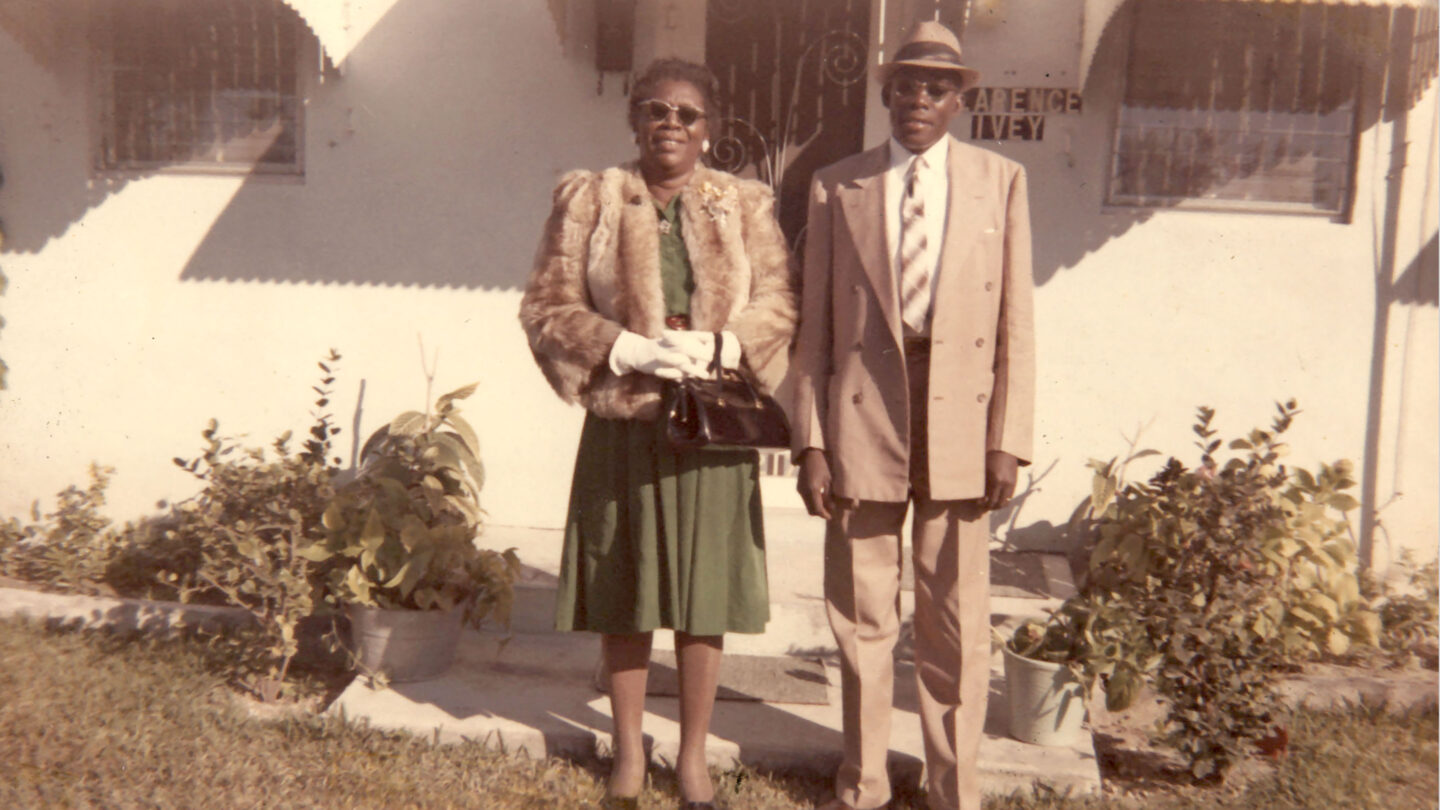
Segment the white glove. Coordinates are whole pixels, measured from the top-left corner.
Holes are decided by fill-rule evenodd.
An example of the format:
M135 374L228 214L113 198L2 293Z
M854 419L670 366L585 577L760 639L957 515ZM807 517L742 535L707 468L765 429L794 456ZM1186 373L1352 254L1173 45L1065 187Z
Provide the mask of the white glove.
M715 339L717 333L685 330L663 330L660 342L661 347L683 352L693 360L704 364L707 368L714 361ZM737 337L731 331L718 332L722 336L721 363L726 370L734 370L739 368L743 354L742 347Z
M618 376L634 372L649 374L666 380L679 380L687 376L702 376L706 373L704 364L695 362L686 353L663 347L658 340L647 338L630 331L623 331L613 344L609 356L609 367Z

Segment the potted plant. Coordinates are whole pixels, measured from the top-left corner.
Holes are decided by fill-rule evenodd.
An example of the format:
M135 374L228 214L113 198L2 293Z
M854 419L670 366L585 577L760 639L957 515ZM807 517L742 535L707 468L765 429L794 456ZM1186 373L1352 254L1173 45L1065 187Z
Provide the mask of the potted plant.
M1097 680L1104 680L1107 708L1119 711L1129 706L1141 686L1147 664L1141 653L1145 648L1143 628L1133 622L1128 612L1094 600L1083 592L1070 597L1044 621L1025 620L1002 645L1011 733L1016 739L1033 744L1071 746L1080 738L1087 702Z
M326 546L314 559L326 566L329 598L345 607L350 617L352 638L361 668L393 682L421 680L442 674L452 663L461 628L492 618L507 628L519 563L514 549L500 552L476 546L483 516L478 497L485 481L476 432L459 414L455 402L474 393L473 384L441 396L429 412L404 412L374 433L364 445L358 476L340 489L325 511Z

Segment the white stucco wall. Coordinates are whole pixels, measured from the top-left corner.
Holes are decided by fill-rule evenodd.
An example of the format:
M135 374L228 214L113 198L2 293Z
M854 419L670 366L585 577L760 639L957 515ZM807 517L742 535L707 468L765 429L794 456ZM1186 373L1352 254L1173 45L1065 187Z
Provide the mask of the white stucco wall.
M498 525L558 526L562 521L581 413L554 398L530 358L514 315L555 179L566 168L611 166L633 154L618 81L610 76L600 96L586 47L590 21L572 13L567 56L545 4L400 0L386 13L373 15L336 78L311 87L306 115L306 176L303 182L164 176L138 178L111 192L90 182L88 76L82 44L51 74L0 30L0 215L11 238L0 261L9 286L0 297L0 355L10 367L9 390L0 391L0 516L17 514L83 476L90 459L117 466L111 512L129 518L195 487L168 459L194 454L207 417L263 445L282 429L304 430L318 358L332 345L344 354L332 403L343 451L399 410L420 407L424 391L416 337L440 352L435 394L475 380L482 384L464 410L480 430L490 473L485 506ZM1081 115L1049 117L1044 142L989 144L1027 165L1036 245L1039 384L1035 488L997 527L1017 544L1046 546L1089 486L1086 458L1122 452L1124 434L1148 424L1141 443L1194 461L1190 426L1195 405L1214 405L1227 436L1270 421L1273 400L1295 396L1304 410L1290 437L1297 463L1364 457L1369 420L1378 419L1375 504L1384 504L1377 563L1405 545L1435 555L1437 481L1437 321L1435 305L1391 304L1382 396L1372 411L1370 380L1375 332L1375 219L1382 219L1391 125L1373 126L1361 135L1355 214L1349 225L1318 217L1104 209L1102 203L1123 50L1100 43ZM1408 121L1409 153L1397 239L1397 274L1436 230L1434 86ZM867 116L867 145L885 137L885 112L873 92ZM1003 25L971 32L999 37Z
M1030 477L1037 488L1001 521L1017 545L1048 545L1091 485L1086 460L1120 455L1141 426L1140 444L1193 463L1199 459L1190 428L1197 405L1217 408L1216 425L1227 438L1270 424L1276 401L1295 397L1303 410L1289 434L1293 463L1309 466L1348 457L1362 470L1368 439L1378 451L1372 506L1383 506L1372 560L1382 568L1408 546L1423 560L1435 557L1440 524L1440 428L1436 305L1393 302L1388 308L1382 394L1372 401L1378 259L1384 226L1393 123L1376 123L1360 134L1354 210L1349 223L1325 217L1109 207L1104 204L1114 123L1124 71L1124 18L1102 14L1110 30L1092 35L1093 57L1080 115L1048 115L1043 141L972 142L1020 161L1027 168L1034 235L1038 368L1036 460L1022 472L1021 489ZM1005 18L972 23L964 45L967 62L982 70L982 87L1076 87L1045 76L1064 73L1081 52L1083 36L1052 17L1012 26ZM1404 121L1408 146L1397 213L1395 277L1399 275L1435 233L1436 90L1433 82ZM865 125L867 146L888 138L888 118L873 82ZM1046 0L1015 0L1000 7L1021 18ZM897 48L904 31L876 31L871 44ZM951 127L955 136L969 143L969 116L962 114ZM1134 465L1130 478L1144 478L1164 457ZM1350 516L1358 534L1362 522L1358 512Z
M88 187L87 75L80 42L64 76L47 73L0 31L0 162L8 180L0 196L0 212L11 238L0 264L9 282L1 303L0 355L9 364L8 387L0 396L0 515L23 514L31 501L83 480L90 459L119 469L110 494L113 514L131 517L194 488L168 459L194 453L207 417L264 445L284 428L305 429L319 357L332 345L344 354L332 404L347 460L362 382L361 438L398 411L425 405L417 334L439 358L435 395L475 380L482 387L463 409L480 431L490 472L485 505L496 523L554 526L562 517L581 413L558 402L535 369L516 320L519 298L558 175L574 167L602 168L634 152L617 81L600 96L582 37L572 59L563 60L555 24L542 4L403 0L377 22L343 65L343 77L312 88L306 114L307 149L305 182L166 176L135 179L111 194Z

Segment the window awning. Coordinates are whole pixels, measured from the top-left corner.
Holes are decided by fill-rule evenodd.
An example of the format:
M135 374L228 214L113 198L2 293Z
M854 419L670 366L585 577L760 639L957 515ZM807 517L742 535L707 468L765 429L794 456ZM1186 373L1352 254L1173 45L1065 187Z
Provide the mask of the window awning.
M402 0L281 0L294 9L315 35L325 56L333 67L339 69L379 20Z
M1142 2L1146 0L1085 0L1082 36L1082 44L1079 75L1082 88L1103 32L1120 8L1128 2ZM1356 6L1434 8L1440 0L1218 0L1224 2L1336 5Z
M0 27L16 39L40 64L53 68L64 56L65 49L60 44L74 39L85 27L74 24L77 19L83 20L89 7L86 0L0 0ZM374 25L399 0L281 0L293 9L316 37L325 56L331 65L339 67ZM121 5L140 4L146 0L111 0Z
M339 2L332 0L283 0L284 3L294 9L316 37L325 56L332 65L339 66L350 51L347 21L350 3L346 0Z

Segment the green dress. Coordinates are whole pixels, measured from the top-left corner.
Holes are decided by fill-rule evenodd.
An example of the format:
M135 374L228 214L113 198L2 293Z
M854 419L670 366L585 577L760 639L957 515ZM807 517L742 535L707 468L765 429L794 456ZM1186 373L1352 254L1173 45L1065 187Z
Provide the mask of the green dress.
M747 448L673 452L665 441L663 420L610 420L587 414L577 455L564 540L555 622L557 630L583 630L607 633L632 633L668 628L696 635L763 632L769 614L757 453ZM667 315L687 314L694 283L687 251L681 238L678 195L665 208L655 205L661 222L660 255Z

